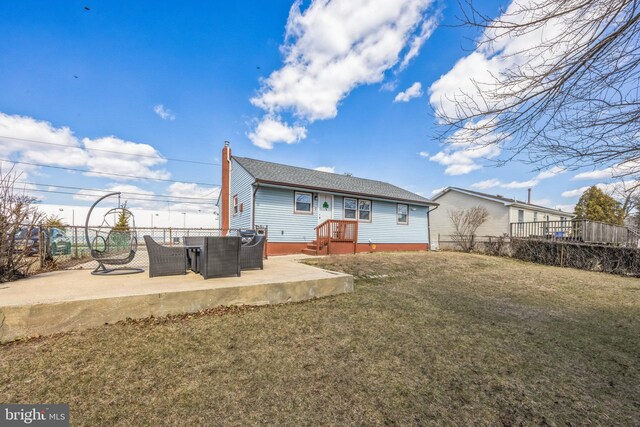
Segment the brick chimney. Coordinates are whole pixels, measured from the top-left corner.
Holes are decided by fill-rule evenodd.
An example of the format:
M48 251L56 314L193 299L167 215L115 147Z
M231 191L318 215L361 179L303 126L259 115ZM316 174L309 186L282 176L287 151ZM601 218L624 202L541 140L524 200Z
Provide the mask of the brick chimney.
M220 215L220 228L225 232L229 229L230 223L230 184L231 150L229 146L229 142L225 140L221 158L222 166L221 198Z
M531 204L531 194L532 190L530 187L528 190L527 203L530 204Z

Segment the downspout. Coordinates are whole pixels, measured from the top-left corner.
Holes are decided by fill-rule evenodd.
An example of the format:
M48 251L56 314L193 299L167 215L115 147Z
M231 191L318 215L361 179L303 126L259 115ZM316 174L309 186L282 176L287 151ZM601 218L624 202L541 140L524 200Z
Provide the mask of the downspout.
M429 243L428 241L429 246L429 250L431 250L432 246L431 242L432 240L431 227L431 222L430 213L438 209L440 205L435 205L437 206L433 209L428 209L427 212L428 225L428 229Z
M255 198L259 185L257 182L253 184L255 185L252 196L252 221L251 219L252 224L251 228L254 229L255 229Z

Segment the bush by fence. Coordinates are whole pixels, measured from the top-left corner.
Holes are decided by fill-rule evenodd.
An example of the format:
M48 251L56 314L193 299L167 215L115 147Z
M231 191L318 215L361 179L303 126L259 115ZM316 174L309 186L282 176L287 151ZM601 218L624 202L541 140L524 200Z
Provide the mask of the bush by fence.
M634 248L586 244L539 240L517 239L511 238L511 256L515 258L547 265L576 268L585 270L605 272L619 275L640 277L640 251Z

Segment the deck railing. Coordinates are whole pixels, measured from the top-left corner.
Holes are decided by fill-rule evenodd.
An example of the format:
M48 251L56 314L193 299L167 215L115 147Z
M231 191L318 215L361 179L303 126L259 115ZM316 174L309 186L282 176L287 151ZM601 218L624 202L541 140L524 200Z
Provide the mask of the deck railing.
M349 220L327 220L316 227L316 242L318 251L324 250L324 248L327 248L327 253L331 253L330 247L332 242L349 243L354 243L354 253L358 238L358 222Z
M639 237L638 233L626 227L596 221L584 220L563 220L559 221L523 222L510 223L510 237L515 238L538 239L561 241L567 241L596 244L609 244L632 247L638 247L639 243Z

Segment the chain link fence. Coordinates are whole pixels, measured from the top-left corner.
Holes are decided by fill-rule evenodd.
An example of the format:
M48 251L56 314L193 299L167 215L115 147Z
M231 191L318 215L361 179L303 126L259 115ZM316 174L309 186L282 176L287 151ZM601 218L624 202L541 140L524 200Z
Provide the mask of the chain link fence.
M91 258L89 245L102 247L116 243L122 246L122 252L127 252L131 249L135 250L135 255L127 267L148 269L148 255L143 237L148 234L159 244L169 246L182 246L184 237L198 237L232 235L241 235L242 230L233 229L225 231L218 228L159 228L141 227L126 230L127 239L123 242L115 242L98 236L109 235L113 228L97 227L89 227L89 240L83 226L68 226L64 227L41 227L33 234L38 237L27 243L29 254L34 257L34 263L39 262L41 270L66 269L95 269L99 264ZM256 227L256 231L260 234L268 235L266 227Z

